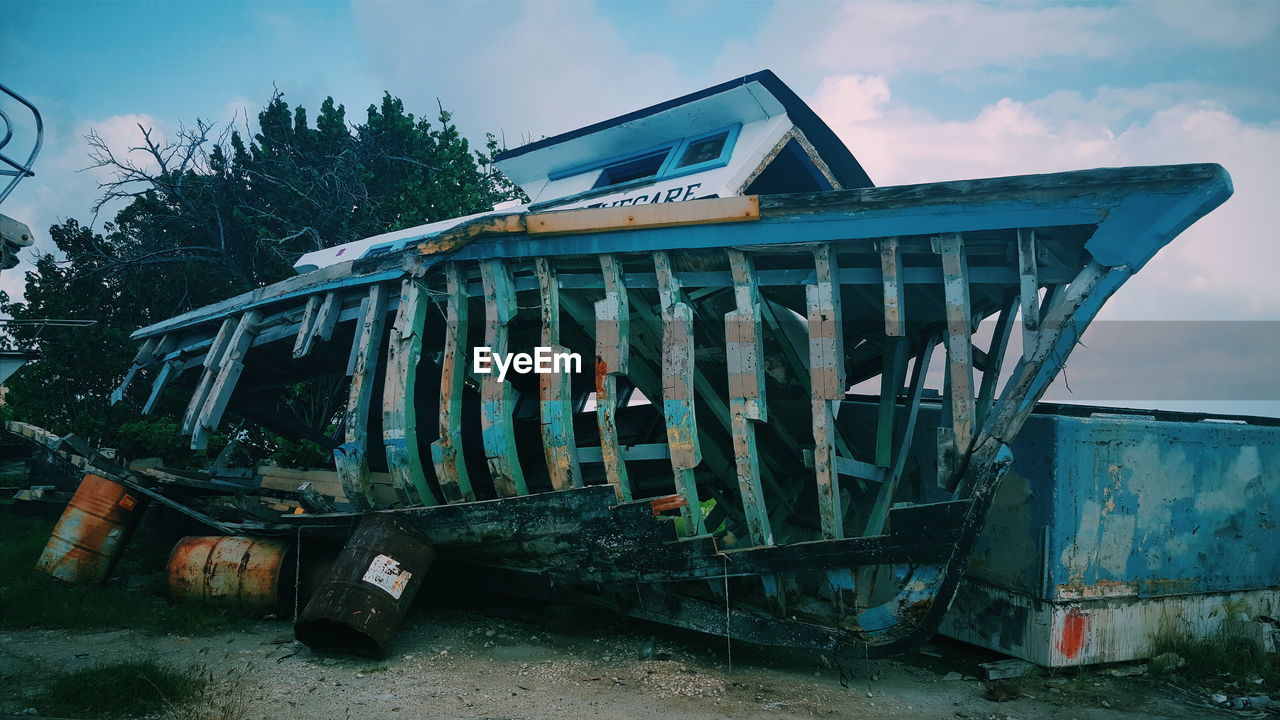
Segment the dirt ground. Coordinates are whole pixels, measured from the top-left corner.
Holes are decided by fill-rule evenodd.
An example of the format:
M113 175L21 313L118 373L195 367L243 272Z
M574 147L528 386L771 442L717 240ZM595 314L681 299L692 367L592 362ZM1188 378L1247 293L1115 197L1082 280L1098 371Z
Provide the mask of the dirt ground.
M734 719L805 717L995 719L1201 718L1217 712L1188 704L1174 689L1143 677L1123 678L1074 671L1021 682L1012 700L992 702L977 664L993 657L963 644L939 640L924 652L893 660L871 661L829 657L817 652L778 652L736 645L728 649L720 639L583 613L582 627L569 635L552 634L535 618L498 617L454 608L427 607L410 615L386 660L316 654L292 640L290 622L264 619L236 631L201 637L147 635L133 630L88 633L42 630L0 632L0 714L29 712L24 689L46 675L93 663L150 658L176 666L200 666L221 678L222 692L240 694L248 708L244 720L504 718L661 718Z

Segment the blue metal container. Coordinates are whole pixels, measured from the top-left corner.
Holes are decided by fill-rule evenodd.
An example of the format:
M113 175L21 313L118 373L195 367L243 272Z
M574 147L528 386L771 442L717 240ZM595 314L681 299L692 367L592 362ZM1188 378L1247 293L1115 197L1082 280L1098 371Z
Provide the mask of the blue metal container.
M1223 622L1275 615L1280 606L1280 430L1276 420L1087 408L1059 408L1064 414L1033 415L1014 442L1014 465L1001 486L962 588L941 628L944 634L1051 667L1122 661L1150 657L1162 636L1206 636L1223 631ZM931 435L922 422L917 458L923 470L929 465ZM936 424L936 411L926 421Z

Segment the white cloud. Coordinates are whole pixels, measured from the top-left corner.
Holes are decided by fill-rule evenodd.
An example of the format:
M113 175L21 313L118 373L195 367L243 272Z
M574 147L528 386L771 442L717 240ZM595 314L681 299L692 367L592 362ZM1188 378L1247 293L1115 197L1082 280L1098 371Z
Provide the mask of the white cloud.
M763 57L788 77L855 73L892 75L912 72L951 75L953 80L971 83L993 75L1005 76L1097 60L1138 57L1154 48L1245 47L1270 41L1280 24L1280 2L1127 3L1067 5L1040 3L916 2L777 2L766 14L757 37L728 42L716 66L725 76L758 70Z
M673 57L632 47L619 29L586 3L532 2L511 3L356 3L353 8L369 65L367 71L377 76L411 108L433 108L438 97L470 133L505 132L510 146L545 135L553 135L687 92Z
M1280 184L1280 123L1247 123L1217 104L1203 99L1164 106L1165 89L1105 90L1090 100L1073 93L1058 93L1028 103L1002 98L967 120L945 122L922 110L892 101L888 83L881 77L845 76L825 78L809 101L853 151L877 184L884 185L1116 166L1219 162L1234 176L1235 196L1164 249L1106 308L1107 317L1169 319L1275 318L1280 307L1280 285L1274 284L1274 269L1280 266L1280 245L1273 229L1280 226L1280 207L1270 195ZM1141 107L1147 116L1115 130L1111 124Z

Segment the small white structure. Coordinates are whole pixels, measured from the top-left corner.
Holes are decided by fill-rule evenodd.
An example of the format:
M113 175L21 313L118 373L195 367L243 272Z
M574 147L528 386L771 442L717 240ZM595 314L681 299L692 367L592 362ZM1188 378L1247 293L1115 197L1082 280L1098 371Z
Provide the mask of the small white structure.
M771 71L766 70L637 111L501 153L495 159L496 165L531 198L529 206L505 202L489 212L440 221L368 238L306 254L294 266L299 273L374 254L394 252L476 218L513 212L668 203L707 198L861 188L873 184L856 159L823 121Z

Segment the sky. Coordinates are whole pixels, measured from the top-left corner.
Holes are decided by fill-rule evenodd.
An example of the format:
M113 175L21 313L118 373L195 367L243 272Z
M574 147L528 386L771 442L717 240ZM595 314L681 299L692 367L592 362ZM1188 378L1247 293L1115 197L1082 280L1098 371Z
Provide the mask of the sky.
M1006 3L964 2L552 2L76 2L0 0L0 81L31 99L44 113L47 134L34 178L22 183L2 209L35 229L38 247L49 247L47 227L70 216L89 223L100 177L88 170L84 134L93 128L117 149L137 142L139 123L165 135L199 118L223 121L251 119L276 88L314 113L329 94L356 119L387 90L405 100L407 110L432 116L438 100L473 140L493 131L513 147L768 67L776 72L832 126L879 185L1135 165L1215 161L1231 172L1236 195L1159 254L1104 308L1103 319L1131 321L1265 321L1238 335L1255 361L1280 352L1280 241L1280 204L1273 196L1280 183L1280 2ZM1179 353L1206 352L1193 324L1169 324ZM0 289L18 295L25 265L0 275ZM1206 364L1235 349L1215 347Z

